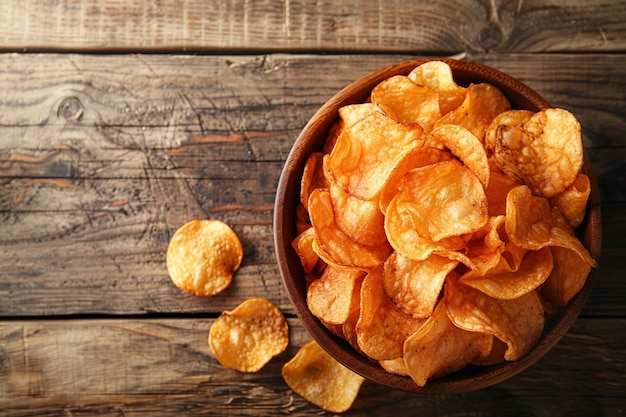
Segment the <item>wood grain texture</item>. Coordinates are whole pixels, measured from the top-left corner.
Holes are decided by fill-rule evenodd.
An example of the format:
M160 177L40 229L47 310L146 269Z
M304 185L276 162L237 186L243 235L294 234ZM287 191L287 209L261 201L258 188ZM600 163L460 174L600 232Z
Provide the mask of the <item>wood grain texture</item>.
M291 346L257 373L242 373L225 369L213 357L206 341L213 319L110 320L18 321L0 324L1 353L0 398L4 412L12 416L59 415L67 414L116 415L147 414L161 416L183 413L187 415L320 415L320 409L308 403L289 389L282 379L280 369L310 337L295 319L289 319ZM348 416L372 416L393 408L396 415L445 415L460 410L466 415L500 416L513 414L520 416L554 415L583 416L619 409L622 379L626 368L626 350L619 337L626 329L623 320L586 320L579 320L562 341L545 357L523 373L495 387L464 394L436 396L399 392L369 382L364 385ZM589 392L589 380L602 387L601 391Z
M69 0L37 2L36 8L31 1L5 0L0 17L0 43L5 50L149 51L170 50L197 51L253 50L296 51L372 51L424 53L497 50L513 52L614 51L625 48L624 21L626 6L623 2L607 0L598 1L580 0L564 2L549 0L508 1L504 0L458 0L443 2L421 1L317 1L267 0L251 2L243 0L205 2L200 0L146 2L138 1L83 1Z

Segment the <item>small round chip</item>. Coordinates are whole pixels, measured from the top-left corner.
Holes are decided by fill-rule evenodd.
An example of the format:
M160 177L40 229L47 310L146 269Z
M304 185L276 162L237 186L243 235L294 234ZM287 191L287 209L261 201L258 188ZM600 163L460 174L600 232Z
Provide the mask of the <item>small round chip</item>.
M170 277L176 286L187 292L201 296L211 296L219 293L229 286L232 280L232 275L240 265L243 257L243 250L240 240L233 230L225 223L215 220L191 220L176 231L169 244L166 256L167 269Z
M247 300L231 311L225 311L214 322L209 332L209 344L216 358L224 367L244 372L255 372L259 370L274 357L280 354L287 348L289 340L289 332L288 325L281 311L267 299L253 298Z

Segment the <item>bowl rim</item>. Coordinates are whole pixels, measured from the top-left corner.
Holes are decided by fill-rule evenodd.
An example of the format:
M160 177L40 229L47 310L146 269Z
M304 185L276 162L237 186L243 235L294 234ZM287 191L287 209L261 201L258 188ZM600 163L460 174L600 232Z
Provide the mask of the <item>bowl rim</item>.
M445 62L451 67L455 80L460 85L482 82L487 82L499 88L511 102L513 108L524 108L536 111L552 106L537 93L522 82L496 69L476 62L445 58L424 58L408 60L386 66L359 78L347 85L321 106L304 127L295 141L286 160L278 182L273 216L275 253L282 282L292 306L304 328L329 354L345 366L365 378L389 387L418 393L441 394L468 392L494 385L519 373L544 356L568 331L584 307L595 279L597 267L592 268L583 287L573 299L555 315L547 318L541 338L535 347L519 360L490 366L471 366L447 376L427 382L424 387L420 387L409 377L391 374L353 349L346 341L336 336L314 316L310 312L306 304L306 291L302 267L291 243L296 236L295 223L295 212L299 198L287 198L300 188L300 181L307 156L312 152L321 149L331 126L338 118L338 109L344 105L363 102L376 84L393 75L406 75L418 65L432 60ZM577 230L583 238L583 242L598 265L601 251L601 213L599 191L588 156L585 150L582 170L590 179L592 186L585 219Z

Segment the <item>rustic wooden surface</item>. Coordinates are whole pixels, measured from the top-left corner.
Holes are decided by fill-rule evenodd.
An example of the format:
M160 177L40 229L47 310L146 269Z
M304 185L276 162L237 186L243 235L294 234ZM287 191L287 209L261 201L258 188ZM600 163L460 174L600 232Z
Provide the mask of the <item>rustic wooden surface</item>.
M319 106L339 89L365 72L415 56L452 56L485 63L519 78L555 105L571 110L583 124L585 145L600 185L604 225L602 258L590 300L572 329L546 357L514 378L478 392L445 396L416 395L366 383L348 415L613 416L626 414L626 122L626 4L622 1L412 1L217 1L30 1L6 0L0 14L0 416L123 415L328 415L292 392L283 381L279 369L310 338L299 324L281 286L273 252L272 221L274 194L282 165L298 132ZM231 287L210 300L184 294L170 283L163 260L169 239L180 225L196 217L228 221L241 238L246 255ZM213 357L207 343L208 330L216 316L252 296L269 298L288 316L291 332L290 348L257 373L245 374L223 369Z

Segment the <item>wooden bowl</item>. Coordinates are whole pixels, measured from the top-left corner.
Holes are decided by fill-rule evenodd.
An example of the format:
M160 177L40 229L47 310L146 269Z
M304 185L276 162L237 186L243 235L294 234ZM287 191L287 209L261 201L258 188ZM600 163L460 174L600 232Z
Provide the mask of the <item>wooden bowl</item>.
M391 387L413 392L442 394L468 392L496 384L517 374L534 363L550 350L569 329L581 311L591 290L596 268L592 269L584 287L557 315L547 318L544 331L538 343L529 353L519 360L488 367L471 366L443 378L430 381L423 387L419 387L409 378L388 373L379 366L355 351L343 340L332 334L307 308L304 273L297 255L290 245L296 235L295 214L299 199L300 181L307 158L312 152L321 150L330 127L338 118L338 110L341 106L365 101L376 84L394 75L407 75L413 68L428 60L411 60L386 67L364 76L344 88L321 107L304 128L294 144L284 166L277 189L274 218L274 235L276 256L285 289L296 313L307 331L327 352L345 366L369 380ZM550 107L549 103L524 84L501 72L480 64L463 61L443 59L451 66L455 80L459 85L467 86L471 83L487 82L497 87L507 96L513 108L535 111ZM598 262L601 248L601 214L598 188L588 158L585 153L583 171L590 177L592 188L586 218L577 231L583 243Z

